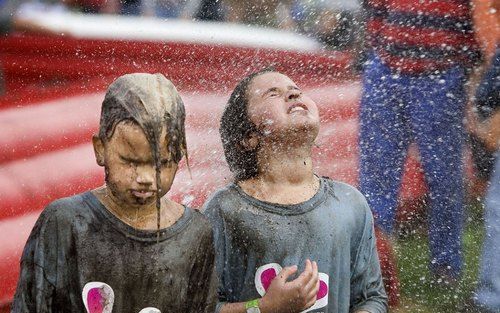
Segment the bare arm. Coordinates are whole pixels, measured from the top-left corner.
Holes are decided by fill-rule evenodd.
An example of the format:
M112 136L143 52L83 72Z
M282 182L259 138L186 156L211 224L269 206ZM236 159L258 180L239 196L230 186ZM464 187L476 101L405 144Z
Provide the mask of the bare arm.
M478 121L477 117L473 117L476 121L473 127L472 132L476 134L479 138L483 140L487 148L492 151L495 151L500 148L500 110L497 110L493 115L483 122Z

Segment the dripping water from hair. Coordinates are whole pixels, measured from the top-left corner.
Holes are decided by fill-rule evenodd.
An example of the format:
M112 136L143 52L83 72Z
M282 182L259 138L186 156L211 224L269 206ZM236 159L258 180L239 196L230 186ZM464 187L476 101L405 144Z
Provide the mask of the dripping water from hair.
M154 278L155 282L155 285L157 285L159 280L159 276L161 272L160 259L160 248L159 241L160 243L161 223L161 196L162 192L161 187L161 167L160 144L160 135L157 130L155 132L156 125L149 125L144 128L145 132L149 134L150 147L151 147L153 156L155 171L155 178L157 189L155 202L156 210L157 229L156 230L156 243L153 254L154 262L155 266L155 274ZM157 290L155 289L152 293L156 294Z
M154 155L155 169L155 177L157 189L156 198L157 223L157 244L159 244L160 237L161 217L161 179L161 168L159 140L158 136L155 132L154 140L152 144L153 148Z

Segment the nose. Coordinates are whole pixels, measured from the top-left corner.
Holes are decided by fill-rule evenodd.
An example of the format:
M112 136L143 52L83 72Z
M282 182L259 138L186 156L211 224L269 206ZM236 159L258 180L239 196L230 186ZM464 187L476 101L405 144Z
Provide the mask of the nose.
M286 99L287 101L294 100L300 98L301 94L302 93L298 90L292 89L294 90L289 90L286 95Z
M155 181L156 176L154 167L149 165L146 165L142 166L138 166L136 169L136 182L143 185L153 185Z

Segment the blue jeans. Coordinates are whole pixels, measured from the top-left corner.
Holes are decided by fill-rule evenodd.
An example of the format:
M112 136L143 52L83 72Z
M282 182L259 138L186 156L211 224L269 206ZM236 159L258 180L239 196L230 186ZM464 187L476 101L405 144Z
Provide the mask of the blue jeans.
M490 186L485 201L485 227L486 229L479 275L479 283L476 294L476 300L480 305L485 307L493 312L500 312L500 244L500 154L498 150L495 165L490 182Z
M462 151L464 135L463 120L466 98L464 87L465 79L464 70L457 66L435 75L414 75L396 74L383 64L377 56L373 55L365 68L363 82L364 87L360 111L360 188L365 195L375 216L377 225L387 233L392 233L405 159L409 145L413 140L418 146L425 177L429 190L430 207L429 218L429 233L431 260L431 270L457 277L460 273L462 264L461 247L461 238L463 219L463 166Z

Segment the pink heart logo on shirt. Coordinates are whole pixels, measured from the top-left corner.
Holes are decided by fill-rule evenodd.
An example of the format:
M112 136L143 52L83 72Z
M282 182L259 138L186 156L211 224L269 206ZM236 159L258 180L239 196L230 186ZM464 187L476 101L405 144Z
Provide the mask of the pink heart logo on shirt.
M84 287L82 294L82 298L86 309L88 313L111 313L113 308L114 300L114 294L113 290L110 286L105 283L99 282L88 282Z
M266 292L272 281L278 274L274 268L269 268L265 270L260 274L260 278L264 289Z
M257 269L255 277L255 285L258 292L261 296L264 296L272 281L277 275L281 272L282 268L279 264L275 263L271 263L260 267ZM324 273L319 273L320 285L319 290L317 296L317 300L315 304L310 308L302 312L303 313L320 308L327 306L328 302L329 280L329 276Z
M113 308L114 302L114 292L112 288L107 284L102 282L88 282L84 287L82 293L82 298L86 309L88 313L111 313ZM162 313L159 309L151 307L143 308L139 313Z

